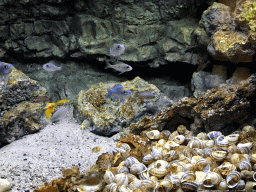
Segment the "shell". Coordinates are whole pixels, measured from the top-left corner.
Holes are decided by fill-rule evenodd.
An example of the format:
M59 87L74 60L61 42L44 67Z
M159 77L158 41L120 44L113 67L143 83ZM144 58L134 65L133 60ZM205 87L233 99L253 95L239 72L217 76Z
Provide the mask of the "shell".
M169 152L164 154L163 156L163 160L170 161L171 161L175 160L179 158L178 152L174 150L173 150L169 151Z
M212 148L205 148L204 151L204 157L206 157L210 156L212 152Z
M256 182L248 181L245 186L245 190L249 192L255 190L256 188Z
M108 170L107 169L103 177L105 182L108 184L110 184L114 182L115 178L114 174L110 171Z
M252 163L256 163L256 154L251 154L251 161Z
M129 157L125 160L124 165L129 168L132 167L130 166L136 163L140 163L139 162L136 158L132 157Z
M141 181L141 185L145 188L145 192L147 188L152 189L154 189L156 185L154 181L150 179L146 179Z
M204 132L200 132L196 137L201 140L205 140L208 139L207 134Z
M117 173L129 173L129 169L127 167L123 166L121 167L119 167L117 171Z
M128 188L132 190L140 188L142 185L142 181L138 179L137 180L133 180L130 184L129 182Z
M254 137L255 135L255 128L252 126L248 125L244 127L243 127L242 131L246 132L250 137Z
M249 161L250 159L249 155L245 154L240 154L237 153L233 154L230 158L230 162L236 166L238 168L240 163L243 161Z
M174 148L181 146L173 141L167 141L164 145L163 147L168 150L169 150L176 149Z
M241 173L241 178L247 181L252 180L253 180L254 171L242 170Z
M180 148L180 153L189 158L189 159L193 158L191 157L197 155L197 153L193 150L190 148L186 146L180 146L179 150Z
M213 151L211 154L211 155L216 161L220 161L224 160L227 154L227 152L223 151Z
M234 189L234 190L239 191L243 190L245 187L245 181L244 180L240 180L237 185Z
M152 168L150 169L149 170L149 174L158 177L156 178L161 178L168 174L168 170L164 168Z
M148 171L144 172L143 172L138 175L140 177L138 178L142 180L146 179L150 179L150 175L149 175Z
M202 158L197 160L195 165L195 169L199 171L210 172L210 168L211 169L209 164L208 163L206 159Z
M126 173L119 173L121 174L116 174L115 177L115 181L114 182L118 185L122 185L127 186L128 184L129 179Z
M216 139L216 142L217 146L224 147L228 147L229 143L229 141L225 139L225 138L222 134L220 137L219 135Z
M131 149L130 145L126 143L122 143L119 147L121 149L123 149L127 152L131 151Z
M159 181L158 185L156 189L156 190L160 192L163 191L169 191L173 188L173 184L171 180L169 179L164 179L160 181Z
M240 173L236 171L233 171L228 174L230 175L227 175L226 180L228 188L232 188L236 187L241 179L241 177Z
M198 183L194 182L185 182L181 184L182 189L183 189L187 191L196 191L198 187Z
M147 154L147 155L143 157L142 162L145 164L149 164L153 162L154 160L154 158L152 154Z
M154 158L154 159L158 160L156 159L162 159L163 149L164 148L158 147L154 147L156 148L152 148L152 150L151 154Z
M252 143L246 143L242 144L238 144L237 146L242 154L247 154L251 153L252 147Z
M189 131L187 130L186 126L182 125L180 125L177 127L177 131L180 135L184 135L188 134Z
M122 185L121 185L118 190L120 192L132 192L132 190L128 188L126 187L128 186Z
M235 171L236 171L236 166L232 164L229 162L224 162L223 164L218 167L219 171L221 175L226 177L230 172Z
M226 136L227 141L228 139L229 144L236 144L239 138L239 134L233 134Z
M191 171L187 171L189 172L185 172L181 177L180 182L182 183L187 182L191 182L195 181L196 177L194 173Z
M254 172L253 176L253 180L256 181L256 172Z
M201 157L206 156L204 154L204 150L202 149L195 148L192 150L196 151L196 152L199 156L203 156Z
M215 141L213 140L207 140L203 141L205 145L205 148L211 148L215 145Z
M209 188L219 184L221 182L221 178L220 175L214 172L210 172L208 173L207 173L205 178L203 179L203 183L202 183L204 187Z
M221 135L222 135L222 133L218 131L211 131L213 132L209 132L207 136L208 136L208 138L213 140L214 139Z
M161 131L159 139L160 138L161 139L168 140L169 137L171 133L169 130L164 130L162 131Z
M133 164L130 168L130 173L136 175L146 171L147 169L147 168L144 164L140 163L137 163Z
M252 170L252 166L250 162L246 161L242 161L239 165L239 168L242 172L242 170L246 170L251 171Z
M173 140L174 142L178 144L182 144L185 140L185 136L181 135L179 135L175 136L175 138Z
M224 180L220 182L219 185L216 186L216 188L217 190L226 191L228 188L226 180Z
M157 130L152 130L148 132L147 131L146 136L150 139L152 140L155 139L153 140L158 139L160 138L160 132Z
M116 183L112 183L108 185L104 188L109 192L117 192L118 185Z
M163 178L165 179L170 179L171 180L173 185L173 189L178 189L180 185L180 183L179 179L177 175L168 175Z
M230 153L239 153L240 152L239 148L235 145L232 145L228 147L227 152Z
M148 169L152 168L156 168L165 169L169 166L169 163L167 161L163 160L158 160L152 163L148 166Z
M190 141L189 142L187 145L189 148L196 148L203 149L207 146L205 144L202 140L196 139Z

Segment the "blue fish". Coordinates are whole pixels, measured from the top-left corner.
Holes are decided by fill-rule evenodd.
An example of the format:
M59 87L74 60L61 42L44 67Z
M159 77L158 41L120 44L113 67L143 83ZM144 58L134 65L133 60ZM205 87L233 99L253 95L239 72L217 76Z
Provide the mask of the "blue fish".
M107 99L111 97L113 94L113 99L121 99L122 104L125 100L125 98L129 97L132 93L130 90L123 90L124 88L122 85L118 84L114 86L111 90L109 89L107 89L108 93L107 92L106 99Z
M11 64L6 63L2 62L0 62L0 84L4 78L5 80L5 86L4 86L5 88L9 79L9 75L12 71L14 68L15 67Z

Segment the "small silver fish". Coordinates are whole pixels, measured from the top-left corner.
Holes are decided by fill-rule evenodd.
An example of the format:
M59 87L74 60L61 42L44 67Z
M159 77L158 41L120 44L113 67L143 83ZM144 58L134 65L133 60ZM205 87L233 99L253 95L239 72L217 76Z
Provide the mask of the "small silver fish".
M138 97L144 99L154 99L155 97L154 93L151 91L140 91L142 92L137 92L135 93L135 97Z
M109 68L113 68L115 70L121 72L117 75L119 75L125 72L131 71L133 68L129 65L126 64L122 62L118 62L117 64L113 65L111 65L106 59L106 64L107 64L105 68L105 69Z
M52 122L55 122L60 120L65 117L69 109L69 107L65 106L61 106L52 116L51 118Z
M55 66L53 61L51 61L43 65L43 69L49 72L58 71L56 70L61 70L62 67L59 67Z
M76 52L72 54L71 53L70 57L75 57L73 58L85 56L87 54L80 52Z
M125 46L121 44L118 44L114 43L112 48L110 48L110 56L114 59L118 61L120 56L120 55L125 53Z
M14 68L15 67L11 64L6 63L2 62L0 62L0 84L3 80L4 78L5 80L5 86L4 86L5 88L9 79L9 75L12 71Z

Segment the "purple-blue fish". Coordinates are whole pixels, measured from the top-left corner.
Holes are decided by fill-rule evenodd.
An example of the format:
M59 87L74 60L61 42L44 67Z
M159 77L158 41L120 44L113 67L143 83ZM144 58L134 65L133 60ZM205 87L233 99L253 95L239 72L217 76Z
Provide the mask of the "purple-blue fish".
M9 79L9 75L12 71L14 68L15 67L11 64L6 63L2 62L0 62L0 84L3 80L3 79L5 80L5 84L4 86L5 88Z
M107 89L108 92L106 96L106 99L111 98L109 97L113 96L113 99L121 99L122 104L125 100L125 98L129 97L132 93L130 90L123 90L124 88L122 85L118 84L114 86L111 90L109 89Z

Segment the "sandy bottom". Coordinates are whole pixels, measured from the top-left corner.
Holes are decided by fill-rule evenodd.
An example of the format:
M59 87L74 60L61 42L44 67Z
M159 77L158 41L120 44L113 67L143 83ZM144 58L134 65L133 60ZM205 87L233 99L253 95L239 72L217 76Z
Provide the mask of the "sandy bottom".
M115 138L118 136L110 138L98 136L88 131L82 133L81 126L72 118L68 117L53 125L49 124L38 133L25 136L19 140L15 141L8 145L0 149L0 178L8 179L12 186L11 192L31 192L44 183L60 177L62 177L62 169L70 168L73 166L78 166L81 172L85 171L89 166L95 164L99 155L103 153L112 151L116 144ZM92 153L92 149L97 146L102 146L103 150L97 153Z

